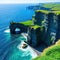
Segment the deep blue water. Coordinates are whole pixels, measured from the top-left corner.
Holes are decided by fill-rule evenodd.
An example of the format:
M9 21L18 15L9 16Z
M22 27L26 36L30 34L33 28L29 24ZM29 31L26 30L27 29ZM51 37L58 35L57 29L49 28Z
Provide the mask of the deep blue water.
M19 45L21 40L25 40L26 39L22 36L18 35L12 35L9 33L8 33L4 31L10 28L8 27L10 22L12 21L19 22L25 21L31 19L33 14L34 14L34 11L30 10L27 10L26 7L32 5L30 4L2 4L4 5L0 4L0 60L31 60L32 58L32 57L29 51L24 52L24 51L18 49L17 47L18 43Z

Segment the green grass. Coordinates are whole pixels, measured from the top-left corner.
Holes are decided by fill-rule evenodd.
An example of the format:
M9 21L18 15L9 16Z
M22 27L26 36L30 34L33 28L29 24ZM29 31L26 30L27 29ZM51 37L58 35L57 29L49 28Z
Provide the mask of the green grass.
M27 20L29 21L21 22L20 23L30 27L36 29L40 27L41 28L43 27L38 25L33 25L33 24L32 20Z
M42 29L42 26L36 25L31 25L30 27L35 29L40 28Z
M58 15L60 14L60 11L51 11L54 13Z
M49 47L45 49L41 55L34 59L32 60L60 60L60 39L56 44Z
M57 15L60 14L60 4L48 3L43 5L43 6L47 8L51 8L52 11L42 10L37 10L34 12L41 12L47 14L51 12L57 14Z
M34 12L41 12L47 14L50 12L46 10L37 10Z
M56 3L50 3L42 5L47 8L51 8L51 10L60 10L60 4Z
M53 11L41 10L37 10L34 12L41 12L46 14L53 13L58 14L56 15L60 14L60 11Z
M21 23L28 26L33 24L32 20L27 20L29 21L19 22Z

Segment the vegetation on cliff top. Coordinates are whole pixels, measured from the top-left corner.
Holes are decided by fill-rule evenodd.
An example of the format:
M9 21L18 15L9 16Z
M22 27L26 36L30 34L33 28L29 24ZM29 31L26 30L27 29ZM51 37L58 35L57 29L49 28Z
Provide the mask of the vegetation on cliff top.
M43 26L35 25L31 25L30 27L35 29L40 28L42 29L40 30L43 30Z
M19 22L21 23L28 26L33 24L32 20L27 20L29 21Z
M51 10L56 10L60 11L60 3L49 3L42 5L47 8L51 8Z
M47 14L51 12L56 14L60 14L60 4L56 3L49 3L42 5L47 8L50 8L50 10L37 10L34 12L41 12Z
M41 10L37 10L34 12L41 12L46 14L51 13L58 14L56 15L60 14L60 11L53 11Z
M60 39L57 43L56 41L56 44L49 47L45 49L41 55L34 59L32 60L60 60Z
M36 29L40 27L41 28L43 27L38 25L33 25L33 21L31 20L27 20L29 21L21 22L20 23L30 27Z
M50 12L46 10L37 10L34 12L41 12L47 14Z

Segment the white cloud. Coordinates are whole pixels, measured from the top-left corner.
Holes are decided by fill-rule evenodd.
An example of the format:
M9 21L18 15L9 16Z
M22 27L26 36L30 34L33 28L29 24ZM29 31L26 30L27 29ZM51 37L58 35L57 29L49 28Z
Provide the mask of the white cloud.
M60 0L0 0L0 3L38 3L49 2L60 2Z

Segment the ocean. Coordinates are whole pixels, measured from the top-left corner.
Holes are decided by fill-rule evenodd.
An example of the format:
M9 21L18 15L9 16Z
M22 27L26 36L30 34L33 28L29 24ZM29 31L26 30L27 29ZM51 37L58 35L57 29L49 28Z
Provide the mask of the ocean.
M27 7L35 4L0 4L0 60L31 60L32 58L32 56L29 50L25 51L23 51L17 48L17 47L21 42L19 41L24 40L26 39L22 36L20 35L11 35L9 31L9 25L11 21L17 22L21 22L26 21L32 19L32 17L34 13L34 11L33 10L29 10L25 7Z

